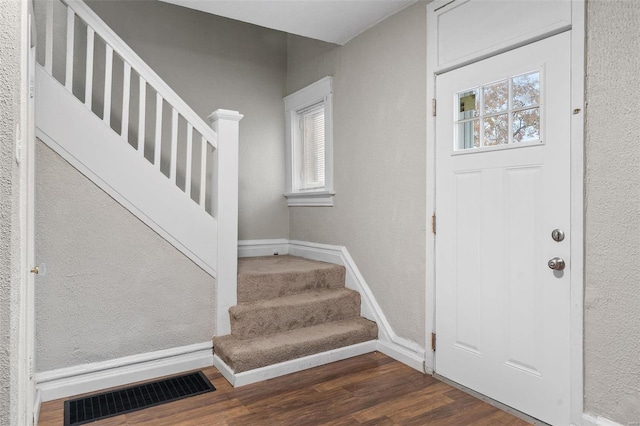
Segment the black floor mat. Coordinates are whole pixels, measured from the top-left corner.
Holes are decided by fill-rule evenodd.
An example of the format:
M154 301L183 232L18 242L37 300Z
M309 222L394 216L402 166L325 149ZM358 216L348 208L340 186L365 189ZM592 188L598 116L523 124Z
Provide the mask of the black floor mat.
M205 393L213 391L216 389L201 371L198 372L169 378L121 389L72 400L64 401L64 426L70 426L79 425L122 414Z

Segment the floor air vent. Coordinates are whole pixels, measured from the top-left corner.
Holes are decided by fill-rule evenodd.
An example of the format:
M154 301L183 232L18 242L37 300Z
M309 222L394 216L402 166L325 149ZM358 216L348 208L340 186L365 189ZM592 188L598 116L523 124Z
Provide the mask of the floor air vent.
M163 379L158 381L146 383L136 386L116 390L73 400L69 400L64 403L65 426L79 425L118 415L209 392L214 391L215 388L201 371L195 373Z

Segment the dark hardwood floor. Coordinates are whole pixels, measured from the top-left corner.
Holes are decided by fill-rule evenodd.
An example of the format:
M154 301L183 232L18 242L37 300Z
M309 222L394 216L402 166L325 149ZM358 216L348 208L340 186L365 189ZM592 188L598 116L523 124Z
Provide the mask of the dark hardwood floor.
M420 373L380 353L372 353L263 382L233 389L214 367L203 369L217 391L115 417L90 424L98 426L113 425L270 425L450 425L528 425L524 421L429 376ZM39 425L63 425L63 399L42 404Z

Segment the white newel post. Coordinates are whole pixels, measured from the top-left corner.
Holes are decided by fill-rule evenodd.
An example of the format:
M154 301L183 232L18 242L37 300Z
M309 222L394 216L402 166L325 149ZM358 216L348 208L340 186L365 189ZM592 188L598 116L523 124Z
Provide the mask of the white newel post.
M228 310L237 303L237 261L238 239L238 194L239 178L238 174L239 142L239 122L244 116L237 111L218 109L211 114L208 118L213 129L217 134L217 148L214 152L213 171L213 214L217 221L218 238L217 245L217 256L216 301L217 309L216 336L230 334L230 320Z

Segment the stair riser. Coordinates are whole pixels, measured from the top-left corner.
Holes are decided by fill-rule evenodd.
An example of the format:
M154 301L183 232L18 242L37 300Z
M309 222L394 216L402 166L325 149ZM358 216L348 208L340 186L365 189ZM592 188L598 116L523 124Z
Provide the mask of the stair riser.
M237 342L233 345L228 340L230 336L214 337L213 341L215 353L236 373L242 372L302 357L309 355L376 339L378 331L376 323L360 319L359 326L346 329L340 326L338 330L330 335L315 336L312 331L303 342L297 339L285 343L281 340L273 345L257 344L252 340Z
M238 303L249 302L264 299L271 299L310 290L337 288L344 287L346 271L344 267L340 266L334 268L301 272L262 274L239 274L238 279Z
M307 303L288 304L267 308L260 308L248 310L237 306L230 308L231 326L232 334L240 338L250 338L298 329L311 326L358 317L360 313L360 296L358 292L353 292L339 298L315 301L311 300Z

